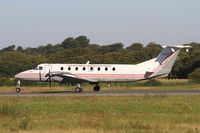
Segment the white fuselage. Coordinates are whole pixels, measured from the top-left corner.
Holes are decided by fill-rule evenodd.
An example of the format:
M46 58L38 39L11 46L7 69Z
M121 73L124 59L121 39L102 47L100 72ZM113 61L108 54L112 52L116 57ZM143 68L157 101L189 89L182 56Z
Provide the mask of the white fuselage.
M40 64L36 69L24 71L16 75L17 79L32 81L47 81L48 77L46 75L50 72L69 73L70 73L81 79L84 79L96 82L128 82L140 80L145 79L145 72L147 71L146 68L139 66L135 65L131 65L107 64ZM63 78L54 76L52 79L54 81L59 81L59 82L63 80Z

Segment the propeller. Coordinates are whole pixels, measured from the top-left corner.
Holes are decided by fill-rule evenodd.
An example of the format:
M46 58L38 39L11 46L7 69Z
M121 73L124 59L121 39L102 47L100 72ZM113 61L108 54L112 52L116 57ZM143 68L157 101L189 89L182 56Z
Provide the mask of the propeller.
M51 90L52 84L51 77L49 77L49 86Z
M49 82L49 86L51 90L52 84L51 76L52 77L50 70L49 69L49 73L47 73L45 77L48 77L47 81Z

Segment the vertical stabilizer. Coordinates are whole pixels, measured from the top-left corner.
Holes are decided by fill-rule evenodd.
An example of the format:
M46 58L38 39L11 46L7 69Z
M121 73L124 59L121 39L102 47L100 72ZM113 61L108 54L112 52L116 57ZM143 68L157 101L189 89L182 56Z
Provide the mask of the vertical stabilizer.
M179 54L181 48L188 48L191 46L166 46L163 50L157 57L153 59L140 64L137 64L142 66L147 69L146 70L145 78L161 77L166 76L170 73L173 65L178 55L178 52Z

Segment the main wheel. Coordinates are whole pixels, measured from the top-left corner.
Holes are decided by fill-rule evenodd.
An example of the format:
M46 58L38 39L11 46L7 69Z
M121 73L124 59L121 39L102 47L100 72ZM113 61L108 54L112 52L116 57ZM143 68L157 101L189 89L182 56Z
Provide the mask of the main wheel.
M75 92L82 92L82 88L80 87L76 87Z
M93 87L93 90L96 91L100 91L100 87L97 85Z
M21 88L17 87L16 89L16 93L20 93L21 92Z

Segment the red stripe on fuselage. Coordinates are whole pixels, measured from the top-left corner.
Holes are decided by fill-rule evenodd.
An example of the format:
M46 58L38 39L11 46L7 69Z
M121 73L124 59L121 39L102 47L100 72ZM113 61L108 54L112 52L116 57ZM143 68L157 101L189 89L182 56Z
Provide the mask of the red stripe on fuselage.
M133 78L144 78L144 74L77 74L75 75L81 78L123 78L121 79L126 78L130 78L128 79Z

